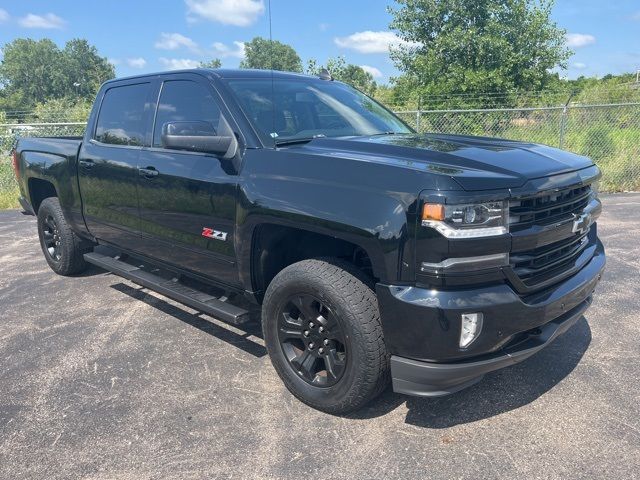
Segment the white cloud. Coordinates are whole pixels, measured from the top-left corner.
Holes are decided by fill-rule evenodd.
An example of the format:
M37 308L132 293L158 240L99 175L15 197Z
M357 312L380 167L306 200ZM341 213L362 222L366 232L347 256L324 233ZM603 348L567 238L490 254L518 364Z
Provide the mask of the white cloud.
M187 7L187 19L190 21L195 21L199 19L203 19L225 24L243 27L253 24L265 11L264 0L185 0Z
M585 46L593 44L596 42L596 38L592 35L588 34L574 33L570 33L566 35L567 46L575 48L579 48Z
M213 55L223 58L232 57L240 58L241 59L245 57L245 46L244 42L234 41L233 44L233 48L227 45L220 42L216 42L212 45L213 51Z
M29 13L18 21L20 25L26 28L58 29L65 27L66 23L63 19L52 13L48 13L43 15L37 15Z
M360 65L360 69L361 68L366 72L370 74L375 78L379 78L383 76L382 72L377 68L372 66L364 65Z
M337 37L333 40L337 46L355 50L361 53L388 53L391 47L406 46L419 46L419 43L408 42L398 37L395 33L387 31L364 31L355 33L346 37Z
M6 22L10 17L7 11L3 9L0 9L0 23Z
M572 65L573 68L580 70L587 68L587 66L585 63L579 62L574 62Z
M640 21L640 11L638 11L631 15L631 20Z
M190 38L185 36L178 33L162 33L160 39L154 44L155 48L159 49L168 50L177 50L184 47L193 51L198 51L198 45Z
M171 70L190 69L199 67L200 63L199 61L191 59L170 59L162 57L159 60L162 65Z
M121 60L116 58L108 58L107 60L111 65L116 66L120 64L121 62Z
M147 63L147 62L144 58L140 57L136 57L134 58L128 58L127 57L126 62L129 67L140 69L145 67Z

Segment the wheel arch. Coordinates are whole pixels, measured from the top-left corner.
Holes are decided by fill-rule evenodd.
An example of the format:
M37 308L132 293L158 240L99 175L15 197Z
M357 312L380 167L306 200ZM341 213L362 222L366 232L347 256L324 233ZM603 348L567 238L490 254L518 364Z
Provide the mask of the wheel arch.
M50 181L34 177L30 177L27 182L29 194L30 202L36 215L42 202L47 198L54 197L58 197L58 193L54 184Z
M382 257L382 252L375 248L375 244L371 242L356 241L352 238L346 238L302 227L296 227L274 223L263 223L255 227L251 240L250 259L251 284L257 300L261 302L268 285L278 272L290 265L299 261L315 258L328 257L336 258L349 262L374 282L384 277L384 261Z

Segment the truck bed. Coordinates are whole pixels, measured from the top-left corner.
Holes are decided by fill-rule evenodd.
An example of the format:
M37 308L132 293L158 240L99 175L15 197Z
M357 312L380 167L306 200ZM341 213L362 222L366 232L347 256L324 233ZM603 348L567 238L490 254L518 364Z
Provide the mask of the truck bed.
M38 152L56 155L71 159L75 158L82 142L82 137L68 136L61 136L59 137L23 137L18 140L16 148L19 153L28 152Z

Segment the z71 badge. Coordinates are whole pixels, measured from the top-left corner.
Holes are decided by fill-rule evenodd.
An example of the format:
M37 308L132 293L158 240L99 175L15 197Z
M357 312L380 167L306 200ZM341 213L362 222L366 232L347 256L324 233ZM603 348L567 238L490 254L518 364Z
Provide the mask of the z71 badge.
M203 227L202 234L202 236L209 238L216 239L214 240L226 241L227 237L227 232L218 231L208 227Z

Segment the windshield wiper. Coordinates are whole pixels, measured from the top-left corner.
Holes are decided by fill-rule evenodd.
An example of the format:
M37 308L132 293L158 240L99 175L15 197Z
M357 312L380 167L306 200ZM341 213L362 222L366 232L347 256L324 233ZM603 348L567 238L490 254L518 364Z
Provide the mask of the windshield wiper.
M290 145L301 143L306 143L318 138L326 138L326 136L324 135L316 135L312 137L290 138L291 139L276 140L275 142L275 146Z
M390 135L392 135L398 134L398 132L392 131L391 131L384 131L386 132L382 132L374 134L368 135L371 136Z

